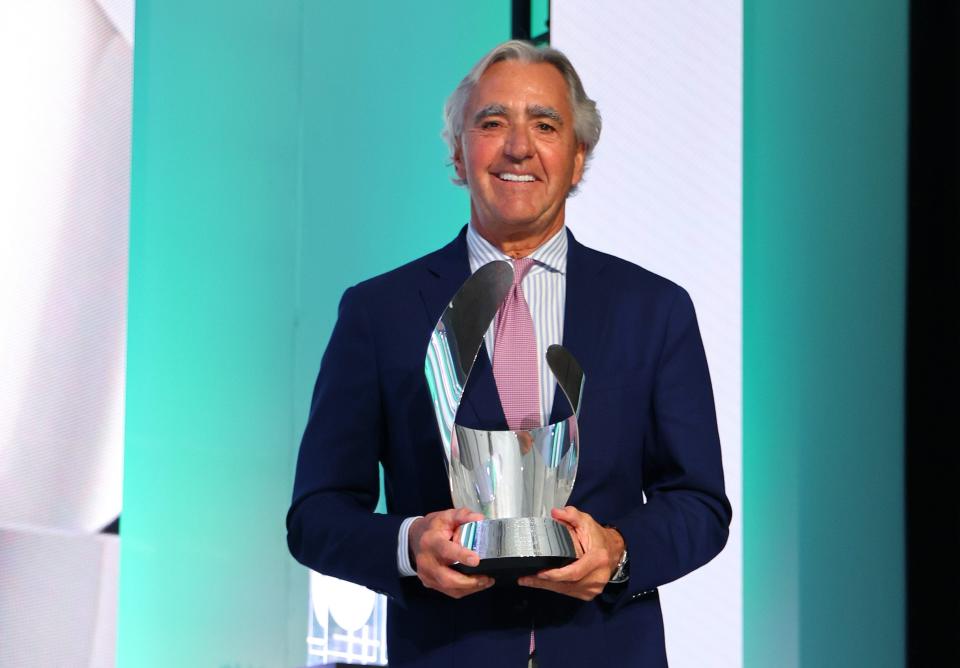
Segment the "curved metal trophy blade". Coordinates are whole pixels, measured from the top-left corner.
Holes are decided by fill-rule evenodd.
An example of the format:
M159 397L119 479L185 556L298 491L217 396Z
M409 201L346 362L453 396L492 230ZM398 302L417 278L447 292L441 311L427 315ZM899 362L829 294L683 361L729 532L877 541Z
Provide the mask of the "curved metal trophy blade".
M513 269L509 262L493 261L480 268L470 276L453 297L438 321L429 341L425 363L425 373L431 395L446 459L449 467L455 417L467 379L474 364L485 334L509 290L513 280Z
M584 382L584 373L578 362L568 350L562 346L554 344L548 347L546 359L551 370L572 408L574 414L579 416L581 400Z

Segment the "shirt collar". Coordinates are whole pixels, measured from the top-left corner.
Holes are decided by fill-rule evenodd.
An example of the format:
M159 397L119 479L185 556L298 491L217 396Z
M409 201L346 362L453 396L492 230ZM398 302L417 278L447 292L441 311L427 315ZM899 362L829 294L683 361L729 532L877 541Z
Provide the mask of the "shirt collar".
M564 274L566 272L568 243L565 225L561 229L539 246L529 257L537 263L530 271L536 271L540 268ZM492 261L501 260L511 260L511 258L493 245L476 232L472 225L468 223L466 239L471 272Z

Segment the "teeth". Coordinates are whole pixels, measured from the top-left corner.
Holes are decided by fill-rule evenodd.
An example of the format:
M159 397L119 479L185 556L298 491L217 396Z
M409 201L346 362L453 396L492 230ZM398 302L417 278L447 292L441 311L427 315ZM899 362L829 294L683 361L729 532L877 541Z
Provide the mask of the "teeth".
M517 182L532 182L536 179L531 175L527 174L521 175L509 173L503 173L498 175L501 180Z

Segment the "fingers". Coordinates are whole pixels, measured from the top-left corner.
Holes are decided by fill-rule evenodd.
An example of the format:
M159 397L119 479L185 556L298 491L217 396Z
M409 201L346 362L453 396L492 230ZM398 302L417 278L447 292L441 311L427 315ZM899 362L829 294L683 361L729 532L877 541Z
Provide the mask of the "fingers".
M579 530L573 528L569 526L567 528L574 546L575 554L576 559L580 559L586 551L586 549Z
M583 579L589 575L595 569L594 558L588 555L586 555L563 567L547 570L537 573L536 577L545 580L557 582L575 582Z
M518 585L529 587L548 590L587 601L591 600L601 593L608 579L601 570L581 562L587 559L586 557L565 567L543 571L533 576L526 576L518 579Z
M426 535L426 541L430 544L439 561L449 564L460 562L468 566L475 566L479 564L479 555L459 543L459 527L468 522L483 520L483 515L466 508L440 512L437 522L443 530Z
M543 580L560 583L575 583L588 578L595 572L600 571L604 561L601 554L593 553L587 553L582 557L563 567L541 571L533 576L528 576L519 580L522 585L524 579Z
M536 576L525 576L518 579L517 583L521 586L554 591L558 593L566 594L569 587L569 583L558 583L544 580Z
M552 514L553 518L571 525L575 529L579 529L587 527L592 524L596 524L591 515L585 512L579 510L573 506L567 506L563 508L556 508L552 510Z
M480 521L484 519L483 515L468 508L460 508L455 510L452 519L456 527L466 523L476 521Z
M485 589L493 585L494 579L487 576L462 574L450 566L458 562L468 566L479 565L479 555L453 540L459 526L468 522L482 520L483 516L467 508L459 508L432 513L414 523L410 531L411 549L415 558L417 574L424 586L441 592L454 598L459 598Z
M414 556L419 567L421 560L425 560L429 563L435 562L439 564L448 565L459 562L469 566L475 566L479 564L479 555L463 546L453 540L453 533L448 526L442 525L438 527L429 526L416 537L416 543L412 545Z
M427 546L439 562L447 564L451 564L459 562L471 567L479 565L479 555L476 553L454 542L439 535L427 536Z
M439 591L454 598L460 598L486 589L494 584L493 579L487 576L479 575L469 575L461 573L441 564L434 564L430 567L425 566L423 574L418 571L418 575L425 586Z
M441 592L455 598L459 598L486 589L494 584L494 579L483 575L470 575L458 572L452 568L445 558L437 558L436 553L426 552L417 557L417 574L424 586ZM479 564L479 559L474 553L475 562Z
M418 519L411 526L409 532L410 545L415 555L422 546L437 538L450 542L459 527L467 522L483 520L483 516L467 508L435 512ZM456 558L451 561L459 560Z
M599 582L589 579L573 582L557 582L544 579L537 576L530 576L518 579L518 583L522 586L546 590L587 601L591 600L602 592L605 582Z
M472 521L478 521L483 519L483 515L475 512L467 508L459 508L432 513L422 518L428 521L428 527L445 533L448 539L452 537L453 533L459 526Z
M529 587L549 590L583 600L591 600L601 593L609 578L609 554L602 537L603 528L587 513L583 512L572 506L552 510L553 518L566 524L570 529L577 547L578 557L575 561L563 567L541 571L535 575L518 578L518 584Z

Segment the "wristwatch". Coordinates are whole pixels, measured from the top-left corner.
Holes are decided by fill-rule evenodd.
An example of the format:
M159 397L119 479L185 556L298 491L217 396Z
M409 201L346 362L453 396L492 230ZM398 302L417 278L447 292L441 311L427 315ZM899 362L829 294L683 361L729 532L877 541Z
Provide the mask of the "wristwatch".
M627 581L629 578L629 571L628 552L625 546L616 568L611 577L608 583L621 583Z
M617 566L608 582L617 584L624 582L629 579L629 571L628 552L625 544L624 547L623 552L618 562ZM619 529L615 525L609 524L604 524L604 528L612 529L620 533Z

